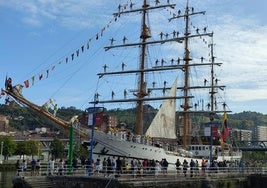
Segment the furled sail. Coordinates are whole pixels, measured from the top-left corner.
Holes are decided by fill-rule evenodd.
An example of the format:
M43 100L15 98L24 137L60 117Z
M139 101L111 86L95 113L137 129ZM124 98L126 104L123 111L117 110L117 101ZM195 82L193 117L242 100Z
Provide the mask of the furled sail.
M147 130L145 135L150 137L165 138L170 138L175 139L176 137L175 130L176 132L175 125L176 103L176 99L167 99L163 101L163 103L160 108L149 127ZM176 96L177 84L177 79L176 79L172 86L168 95L170 97L174 97Z

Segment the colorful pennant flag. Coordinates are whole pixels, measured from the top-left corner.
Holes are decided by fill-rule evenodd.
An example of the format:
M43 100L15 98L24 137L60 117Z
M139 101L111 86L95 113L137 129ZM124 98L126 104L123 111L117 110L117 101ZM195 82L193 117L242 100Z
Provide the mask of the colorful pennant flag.
M25 87L28 88L29 86L29 80L25 80L24 83Z
M36 76L32 76L31 81L32 79L32 85L34 85L35 77Z
M43 76L43 74L41 72L39 75L39 80L42 80Z

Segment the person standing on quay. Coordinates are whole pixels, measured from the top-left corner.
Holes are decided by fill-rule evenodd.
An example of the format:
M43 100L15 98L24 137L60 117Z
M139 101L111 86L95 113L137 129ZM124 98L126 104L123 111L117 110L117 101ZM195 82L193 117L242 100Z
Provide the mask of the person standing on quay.
M38 176L40 172L41 166L40 160L38 159L36 163L36 175Z
M158 160L156 160L155 167L155 177L158 177L158 173L161 167L161 166Z
M21 176L21 171L22 171L21 167L20 160L17 160L15 167L16 169L17 176Z
M116 161L116 168L117 174L119 177L121 173L122 175L122 162L119 156Z
M184 159L183 166L183 172L185 177L186 177L188 165L188 162L185 160Z
M31 176L35 175L36 171L36 163L35 159L32 159L31 164Z
M49 175L53 175L55 164L55 162L53 158L49 161Z
M168 164L169 164L165 158L162 160L162 165L161 163L162 167L162 170L164 175L166 176L167 174Z
M180 165L181 167L181 163L178 158L175 164L177 173L178 174L180 174L180 169L181 171Z
M195 169L195 161L194 163L193 159L191 159L190 166L190 177L194 177L193 176Z
M24 177L25 176L27 175L27 161L25 160L23 160L22 167Z
M64 160L62 159L60 159L58 165L58 175L63 175L64 167Z
M108 177L109 177L112 171L112 166L110 157L108 157L107 162L107 173Z
M204 176L206 172L206 166L207 168L206 160L204 159L202 159L201 166L202 175Z
M102 168L104 175L105 178L107 175L107 169L108 163L105 157L102 163Z

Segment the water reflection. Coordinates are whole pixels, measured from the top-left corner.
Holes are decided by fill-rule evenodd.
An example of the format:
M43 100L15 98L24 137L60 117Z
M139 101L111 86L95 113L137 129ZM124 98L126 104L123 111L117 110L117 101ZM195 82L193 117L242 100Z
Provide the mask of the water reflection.
M12 180L15 175L16 175L14 171L0 171L0 188L11 188L13 187Z

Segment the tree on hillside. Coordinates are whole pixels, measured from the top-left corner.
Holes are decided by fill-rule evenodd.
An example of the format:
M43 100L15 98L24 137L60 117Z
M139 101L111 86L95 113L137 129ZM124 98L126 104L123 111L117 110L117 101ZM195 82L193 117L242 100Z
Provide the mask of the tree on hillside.
M3 137L1 140L0 138L0 143L4 142L3 143L3 150L4 160L7 161L9 156L13 155L15 152L16 148L16 144L14 140L13 141L13 137L9 136L7 136Z
M20 157L23 156L23 160L25 155L29 155L31 154L30 151L30 146L28 145L26 140L20 142L19 143L18 141L17 146L15 154L20 155Z
M37 155L38 153L38 149L39 143L38 141L30 140L23 140L25 141L18 142L17 145L15 153L16 154L24 157L26 155L31 155L33 158L33 155Z
M78 143L77 143L74 148L74 157L87 159L89 156L89 152L87 147L85 148L82 144Z
M64 154L65 156L64 149L64 144L59 139L55 138L52 142L50 146L50 152L53 158L55 159L65 157Z
M38 155L39 145L40 142L39 142L35 140L29 140L28 142L27 140L27 144L30 148L30 153L32 156L33 158L34 155Z

